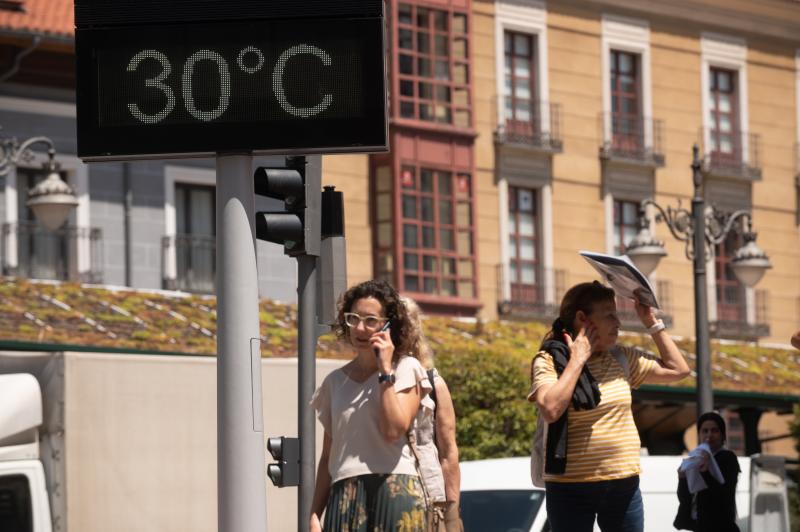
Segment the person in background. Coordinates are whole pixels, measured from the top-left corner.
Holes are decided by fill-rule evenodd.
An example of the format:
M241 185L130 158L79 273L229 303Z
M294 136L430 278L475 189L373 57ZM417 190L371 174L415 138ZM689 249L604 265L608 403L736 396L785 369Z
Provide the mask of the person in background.
M456 417L451 395L447 384L434 367L433 362L433 353L422 329L421 312L416 302L411 298L403 298L412 327L410 335L411 339L411 355L417 357L427 371L428 379L433 382L434 390L421 401L421 407L416 420L416 442L420 452L420 471L434 507L434 521L431 531L462 532L464 527L459 514L460 487L461 479L456 438Z
M559 315L531 364L532 385L527 400L536 402L540 415L548 423L544 467L547 513L553 532L592 532L595 520L603 532L640 532L644 530L644 514L639 482L641 445L631 408L631 389L646 383L666 383L681 380L689 374L689 367L652 308L636 303L636 313L657 347L660 358L649 355L637 348L616 345L620 327L613 290L596 281L575 285L567 291L561 303Z
M791 338L791 343L795 348L800 349L800 330L796 331Z
M687 477L692 473L682 466L678 471L679 479L678 490L679 508L674 523L675 528L697 532L740 532L736 522L736 505L735 501L736 487L740 470L738 460L735 454L723 446L726 440L726 427L723 418L715 412L708 412L701 415L697 423L698 441L707 445L711 452L702 452L697 455L700 461L698 470L702 478L701 485L692 490Z
M426 529L426 501L408 436L422 399L432 389L424 370L416 358L409 356L412 324L396 290L384 281L370 280L350 288L341 298L336 328L338 337L348 340L356 354L351 361L328 375L313 396L312 401L324 430L324 435L309 523L311 532L387 532L393 531L422 532Z

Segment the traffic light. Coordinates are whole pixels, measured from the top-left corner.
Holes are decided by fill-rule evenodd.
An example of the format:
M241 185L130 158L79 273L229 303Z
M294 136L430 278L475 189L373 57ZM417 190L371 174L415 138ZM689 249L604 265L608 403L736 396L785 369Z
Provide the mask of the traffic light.
M320 158L316 157L307 162L305 157L287 157L285 167L279 168L258 167L254 175L254 188L256 194L284 201L285 210L278 212L256 212L256 235L258 239L284 245L284 250L287 255L294 256L305 254L319 256L320 244L320 217L321 179Z
M268 438L267 444L267 448L274 459L279 462L270 464L267 466L267 474L276 487L299 486L299 438L278 437Z

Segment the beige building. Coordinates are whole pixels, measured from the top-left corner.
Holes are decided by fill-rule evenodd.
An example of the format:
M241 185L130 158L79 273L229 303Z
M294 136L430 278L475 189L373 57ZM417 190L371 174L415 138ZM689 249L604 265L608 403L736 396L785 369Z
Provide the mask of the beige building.
M713 336L784 343L800 325L800 255L798 251L798 78L800 74L800 5L786 1L749 2L539 1L503 1L389 2L392 153L388 155L324 157L324 180L346 192L350 281L383 275L426 303L430 311L495 318L499 314L543 319L551 316L561 294L570 284L593 278L592 270L576 253L580 248L620 254L636 233L638 202L650 198L662 206L690 208L692 193L692 145L697 143L702 160L704 198L722 212L751 211L759 246L769 255L773 268L753 290L742 286L727 266L742 237L735 234L718 247L707 265L709 316ZM668 253L651 277L676 335L694 335L693 271L682 242L672 237L664 223L651 224ZM419 182L427 171L467 191L467 205ZM435 203L448 203L457 213L453 226L444 211L424 212ZM467 33L458 33L465 17ZM461 244L471 237L472 248Z

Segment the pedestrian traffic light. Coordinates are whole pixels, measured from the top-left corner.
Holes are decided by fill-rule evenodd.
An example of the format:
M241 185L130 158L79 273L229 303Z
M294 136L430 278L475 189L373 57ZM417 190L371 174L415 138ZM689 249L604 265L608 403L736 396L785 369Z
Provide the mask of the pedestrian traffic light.
M317 156L313 162L307 162L305 157L287 157L285 167L279 168L258 167L254 175L254 193L284 201L285 210L278 212L256 212L256 235L258 239L284 245L284 250L287 255L294 256L305 254L319 256L320 242L320 221L321 173Z
M274 459L279 462L270 464L267 466L267 474L276 487L299 486L299 438L290 438L281 436L277 437L269 438L267 442L267 448Z

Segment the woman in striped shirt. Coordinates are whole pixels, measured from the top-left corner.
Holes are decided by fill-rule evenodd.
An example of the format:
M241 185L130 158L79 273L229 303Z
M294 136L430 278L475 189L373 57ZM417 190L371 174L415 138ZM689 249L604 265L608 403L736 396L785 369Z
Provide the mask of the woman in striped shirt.
M639 489L639 458L641 445L631 409L631 389L646 383L666 383L680 380L689 375L689 367L652 308L637 303L636 312L642 323L652 336L661 357L657 358L638 349L616 345L621 322L617 315L614 291L595 281L574 286L564 295L559 314L532 363L532 385L528 399L537 403L539 413L548 424L547 447L544 474L547 512L553 532L591 532L596 518L601 531L641 532L644 528L643 506Z

